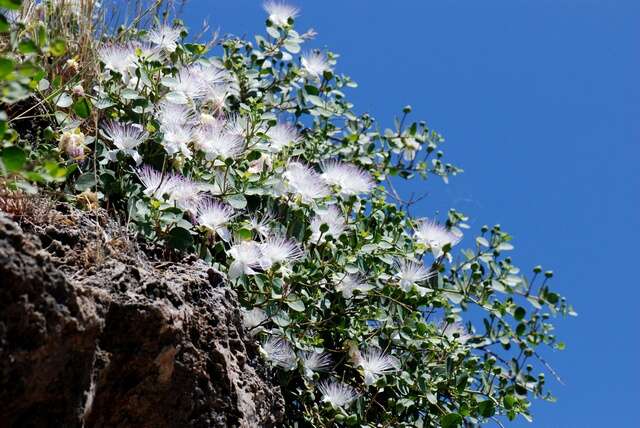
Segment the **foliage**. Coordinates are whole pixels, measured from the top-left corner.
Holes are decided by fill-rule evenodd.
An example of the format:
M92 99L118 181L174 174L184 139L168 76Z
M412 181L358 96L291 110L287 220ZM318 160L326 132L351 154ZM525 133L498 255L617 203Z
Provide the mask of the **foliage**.
M460 246L468 217L452 209L441 221L412 218L392 185L404 180L426 180L433 176L447 180L462 170L444 161L441 136L422 122L410 121L411 108L406 106L394 128L380 131L374 117L356 114L345 93L357 84L335 70L338 54L301 49L314 32L298 33L293 25L298 11L281 3L267 3L266 35L255 37L255 42L233 38L205 44L185 42L188 32L178 21L147 29L130 27L98 42L92 41L101 64L80 64L55 34L41 36L33 20L7 24L10 31L0 66L5 104L28 98L43 108L48 124L43 136L19 136L16 125L28 110L2 122L4 139L2 157L6 175L46 185L27 165L28 158L47 169L51 162L65 171L51 174L64 180L66 193L88 192L130 221L131 228L142 238L164 245L174 256L195 251L225 276L242 300L246 328L254 335L286 394L288 424L319 426L456 426L479 423L502 416L528 418L531 398L552 398L545 388L545 374L535 374L536 366L550 366L539 355L539 347L565 347L554 337L552 315L574 315L573 309L548 284L553 275L536 266L528 279L506 254L513 249L510 235L497 226L483 228L471 247L454 257L453 247ZM80 85L78 69L96 69L90 84ZM46 21L60 12L51 7L39 11ZM47 70L37 65L46 57Z

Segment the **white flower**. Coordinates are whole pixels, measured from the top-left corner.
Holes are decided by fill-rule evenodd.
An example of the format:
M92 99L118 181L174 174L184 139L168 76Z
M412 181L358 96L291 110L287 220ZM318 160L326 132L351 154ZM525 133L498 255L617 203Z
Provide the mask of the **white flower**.
M161 130L171 128L177 126L190 126L194 125L195 119L195 113L192 109L185 105L173 103L165 100L160 103L158 107L155 115L160 125Z
M402 150L404 160L410 161L414 160L417 152L420 148L420 143L413 139L408 139L405 144L403 151Z
M192 154L189 144L194 140L194 129L189 125L180 125L176 123L172 123L162 127L163 136L162 145L169 155L180 153L187 158L190 158Z
M117 149L109 151L107 155L110 160L115 160L117 152L121 152L132 157L138 166L143 161L136 148L148 138L148 134L141 125L135 124L124 124L110 120L103 128L103 132L106 137L113 142Z
M171 82L170 87L173 91L179 93L192 100L203 98L206 94L208 89L208 84L202 77L197 68L189 67L183 67L179 71L175 81Z
M251 228L263 238L268 237L271 233L271 229L269 225L272 219L271 213L269 213L259 218L256 216L251 216L249 219L249 224Z
M248 135L249 129L249 123L246 117L237 114L229 116L226 124L226 128L229 133L237 135L244 138Z
M260 266L265 270L269 269L274 264L278 263L282 264L286 263L289 264L299 260L303 257L304 254L299 244L294 241L282 236L268 236L260 245L260 251L261 255L260 262Z
M324 241L326 235L330 235L337 240L341 234L345 231L346 227L345 219L339 209L336 206L332 205L324 209L317 211L315 216L311 220L310 228L312 232L311 240L314 242ZM324 233L321 232L320 228L322 224L326 224L328 227L328 231Z
M300 354L300 358L302 362L305 376L312 379L313 372L321 372L328 371L333 363L331 357L327 352L305 351Z
M177 207L181 209L195 214L203 200L202 185L187 178L179 176L173 178L176 182L171 190L169 201L174 202Z
M273 152L278 152L290 144L297 144L301 139L296 128L292 125L287 123L280 123L270 128L266 133L270 140L270 144L266 147Z
M368 291L373 289L374 287L367 283L365 279L359 275L349 274L338 279L339 281L338 285L336 286L336 290L341 292L345 299L349 299L353 298L354 291L358 291L362 294Z
M272 363L272 364L285 370L290 370L294 368L296 364L296 356L288 343L283 338L272 336L262 342L261 347L262 352L266 359Z
M178 180L175 176L167 174L163 176L161 172L154 169L147 164L136 170L136 172L145 189L144 194L149 197L153 197L157 199L162 199L164 195L170 195L175 187Z
M207 113L201 113L199 119L200 124L205 125L219 126L223 126L221 123L221 121L212 115Z
M400 288L405 292L409 292L412 288L416 287L422 296L426 292L425 288L417 286L417 283L424 281L438 274L437 272L426 269L422 263L416 263L415 261L402 259L400 260L396 260L396 267L397 271L395 276L399 281Z
M227 84L218 84L209 86L205 95L205 101L211 103L212 109L215 111L219 111L225 108L226 99L232 94L232 92Z
M396 371L399 369L399 361L394 357L386 354L377 348L370 348L359 356L358 366L363 370L365 385L373 385L380 377L388 373Z
M374 188L374 182L370 174L354 165L333 160L323 164L322 167L323 172L321 176L325 182L331 185L338 186L343 195L355 195L363 193L368 193Z
M248 331L252 334L254 334L258 332L253 330L256 329L262 325L268 318L267 314L261 309L257 307L255 307L250 310L242 310L242 317L243 325L247 331Z
M452 246L456 245L461 240L461 236L449 230L432 220L427 219L423 219L419 224L414 233L414 236L417 242L421 243L428 247L436 258L441 256L443 253L443 247L448 244Z
M155 46L148 42L132 42L133 51L136 56L136 61L140 64L140 60L145 61L162 61L164 57L163 58L163 53L159 47ZM146 73L142 73L141 77L145 85L149 86L150 82Z
M336 381L323 381L318 386L319 391L323 394L323 402L327 402L336 407L346 407L358 398L358 394L354 388L346 384Z
M234 214L234 209L230 206L213 199L205 199L198 207L196 220L198 224L207 228L217 233L223 240L228 241L230 240L230 234L228 230L225 226L230 221Z
M253 269L259 266L261 258L261 254L259 244L254 241L242 241L233 245L232 245L227 254L234 259L229 268L228 274L230 279L234 280L243 275L252 275L256 273Z
M286 170L283 175L287 180L289 191L300 196L303 202L310 202L316 199L324 198L329 195L329 190L320 177L314 170L298 162L290 162Z
M278 26L282 26L287 25L290 18L293 19L298 16L299 11L296 7L274 0L266 1L263 6L265 10L269 15L269 20L274 24Z
M162 26L152 30L148 34L148 40L156 45L160 48L169 52L174 52L177 47L177 42L180 38L181 34L181 29L167 26Z
M450 323L443 321L440 326L443 335L450 341L456 341L464 345L472 336L468 333L466 329L461 323L457 322Z
M319 78L322 77L325 71L331 71L331 67L327 58L323 53L317 52L307 52L302 55L301 62L302 66L309 75L315 78Z
M229 133L218 123L214 123L209 125L201 126L196 133L196 140L198 148L203 151L206 155L207 160L212 160L216 158L220 158L224 159L236 157L242 153L244 149L244 142L242 138L237 135Z
M250 173L255 174L259 174L266 170L270 169L272 165L272 158L268 155L264 153L261 153L259 158L254 160L250 162L249 167L247 170Z
M106 45L98 49L98 56L101 62L105 63L105 68L122 74L127 79L127 73L135 66L136 62L135 52L133 46L129 44L124 44L122 45Z

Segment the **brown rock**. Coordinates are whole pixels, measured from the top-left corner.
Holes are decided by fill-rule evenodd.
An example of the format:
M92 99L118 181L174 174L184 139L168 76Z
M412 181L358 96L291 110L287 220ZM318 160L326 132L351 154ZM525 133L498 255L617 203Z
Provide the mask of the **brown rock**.
M196 259L159 263L140 249L102 214L98 217L61 205L54 215L47 215L47 224L38 224L35 218L19 225L0 213L0 404L0 427L244 427L277 426L282 417L284 404L279 389L271 383L257 353L256 345L243 331L235 293L224 284L220 276L205 263Z

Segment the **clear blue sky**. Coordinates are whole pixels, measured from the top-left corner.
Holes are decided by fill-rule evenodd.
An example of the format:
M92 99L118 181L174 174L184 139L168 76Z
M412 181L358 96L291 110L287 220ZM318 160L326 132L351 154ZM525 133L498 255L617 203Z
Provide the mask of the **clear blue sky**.
M448 139L444 148L448 159L466 171L447 186L436 181L403 189L408 192L427 190L430 194L415 211L426 217L453 207L469 215L476 230L483 224L500 224L515 236L515 260L523 269L539 264L555 271L555 286L573 302L580 316L559 323L558 334L567 340L567 351L546 354L567 383L564 387L549 380L559 403L534 403L534 427L632 427L640 400L638 304L640 300L636 260L639 234L640 182L638 175L640 132L640 0L335 0L291 1L303 10L296 27L301 31L313 26L319 34L311 46L326 47L342 55L337 68L357 81L360 87L349 92L358 112L369 112L387 126L406 103L413 106L416 118L424 119ZM263 31L265 17L259 0L190 0L183 18L193 28L205 18L222 32L250 36ZM514 426L532 426L523 421Z

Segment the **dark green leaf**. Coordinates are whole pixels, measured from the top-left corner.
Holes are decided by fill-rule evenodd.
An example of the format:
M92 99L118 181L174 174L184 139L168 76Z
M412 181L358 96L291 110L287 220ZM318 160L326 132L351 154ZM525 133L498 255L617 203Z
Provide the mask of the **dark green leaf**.
M519 321L523 319L524 318L526 314L526 310L522 307L519 307L515 310L514 315L515 319Z
M456 413L451 413L444 416L440 419L440 423L442 428L455 428L459 427L462 423L463 420L461 415L460 415Z
M15 172L21 170L24 166L26 162L26 155L23 150L14 146L3 149L0 155L3 164L7 171L11 172Z
M510 410L508 409L512 409L515 404L516 404L517 400L513 395L507 395L503 398L503 402L505 409Z
M189 231L181 227L175 227L169 232L168 242L171 247L178 250L186 250L190 248L193 244L193 237Z
M8 32L10 29L10 25L6 17L2 14L0 14L0 33Z
M487 401L480 402L478 405L478 409L480 413L482 416L487 418L493 416L495 413L495 408L494 404L492 400L485 400Z
M95 176L93 172L88 172L81 175L77 180L75 184L76 190L81 191L87 190L91 188L96 185Z

